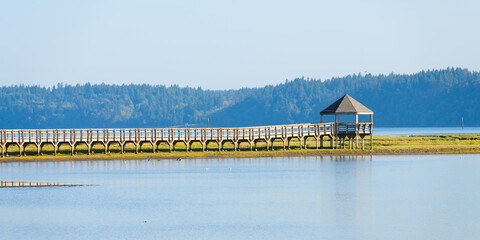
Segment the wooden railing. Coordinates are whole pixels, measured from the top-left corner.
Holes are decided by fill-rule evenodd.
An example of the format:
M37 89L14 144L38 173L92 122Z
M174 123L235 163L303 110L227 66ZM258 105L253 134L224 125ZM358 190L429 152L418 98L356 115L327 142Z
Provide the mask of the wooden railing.
M251 141L255 139L288 138L292 137L317 136L334 134L334 123L315 123L311 124L299 124L268 126L245 127L239 128L146 128L124 129L43 129L39 130L29 129L0 130L0 143L17 142L39 143L44 142L109 142L113 141L117 142L164 141L199 141L244 140ZM337 129L337 133L354 133L358 130L359 132L368 134L371 130L371 123L358 123L355 127L355 123L338 123Z

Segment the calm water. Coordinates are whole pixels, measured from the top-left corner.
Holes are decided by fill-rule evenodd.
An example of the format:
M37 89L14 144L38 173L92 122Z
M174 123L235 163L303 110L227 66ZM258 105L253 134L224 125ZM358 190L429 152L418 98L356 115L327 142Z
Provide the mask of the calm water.
M480 155L430 155L422 156L310 157L239 159L193 159L180 161L166 160L95 161L50 163L0 163L0 178L4 180L22 180L93 184L98 186L10 189L0 189L0 239L403 239L478 239L480 232Z
M459 127L414 127L388 128L374 127L374 134L377 135L400 136L419 135L445 134L480 134L480 127L467 127L463 128Z

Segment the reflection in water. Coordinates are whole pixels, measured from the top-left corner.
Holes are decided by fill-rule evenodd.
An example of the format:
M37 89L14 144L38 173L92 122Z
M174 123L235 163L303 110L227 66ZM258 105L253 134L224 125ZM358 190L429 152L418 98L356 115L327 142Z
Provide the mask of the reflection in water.
M478 221L480 194L476 186L479 181L480 155L431 155L425 156L321 156L312 157L187 159L178 162L173 159L112 160L67 162L30 162L0 163L0 179L15 180L95 184L94 187L38 189L0 189L0 238L11 239L61 239L67 238L90 239L156 239L160 236L165 239L405 239L474 239L479 233L480 225Z
M342 233L344 228L346 227L354 232L361 232L363 227L361 224L369 220L369 214L371 211L369 204L363 204L371 201L371 189L372 167L371 156L339 156L333 158L338 162L332 166L331 170L334 177L333 189L334 197L332 203L334 204L333 209L335 210L332 217L335 221L336 232ZM347 236L338 235L342 238L347 237ZM350 219L353 221L345 221L345 219Z

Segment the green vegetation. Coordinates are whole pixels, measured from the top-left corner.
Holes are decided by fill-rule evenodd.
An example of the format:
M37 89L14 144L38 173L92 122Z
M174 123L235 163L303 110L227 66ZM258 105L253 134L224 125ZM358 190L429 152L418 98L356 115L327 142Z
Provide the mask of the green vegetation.
M276 85L262 88L247 88L236 90L213 91L196 88L172 86L130 85L59 85L49 88L34 86L9 86L0 88L0 128L89 128L194 126L205 127L209 118L211 127L227 127L315 122L319 122L319 112L340 97L347 93L375 112L375 126L390 126L394 127L409 126L460 126L462 116L466 126L480 126L480 73L457 68L450 68L443 70L424 71L411 75L368 75L355 74L323 81L317 79L299 78Z
M417 135L400 137L382 136L374 137L374 146L375 152L390 153L404 152L407 153L440 153L444 152L449 153L472 153L470 152L480 153L480 134L458 134L456 135Z
M365 150L357 149L330 149L329 141L325 141L325 148L316 150L314 138L307 139L307 149L300 150L298 141L292 140L291 150L283 150L283 146L280 141L276 141L274 145L275 150L266 151L265 143L258 143L257 147L257 151L249 151L249 147L246 143L241 145L241 151L233 151L233 145L226 144L224 151L218 152L218 146L214 144L210 144L206 152L201 152L201 146L194 144L191 152L185 152L185 145L181 144L177 144L176 151L170 153L166 145L161 145L158 151L153 154L151 145L145 144L141 149L141 153L135 154L135 149L133 145L127 145L125 154L120 154L120 149L118 145L112 145L109 153L105 154L103 146L99 145L94 146L92 155L88 155L86 146L79 145L74 156L70 155L71 151L68 145L62 146L58 155L53 157L53 147L49 146L44 147L42 156L36 156L37 151L35 147L30 144L26 149L26 156L18 157L18 148L14 147L9 147L7 157L0 159L0 161L22 161L57 160L110 159L164 158L169 159L196 157L270 157L293 156L324 155L393 154L422 154L445 153L480 153L480 134L463 134L461 135L436 135L414 136L374 136L374 150L369 150L368 141L365 141Z

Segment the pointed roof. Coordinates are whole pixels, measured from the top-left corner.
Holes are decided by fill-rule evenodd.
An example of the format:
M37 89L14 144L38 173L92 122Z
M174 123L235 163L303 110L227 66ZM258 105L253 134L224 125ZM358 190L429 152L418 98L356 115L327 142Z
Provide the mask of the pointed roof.
M336 114L373 114L373 111L372 111L353 98L346 94L335 102L319 113L323 115Z

